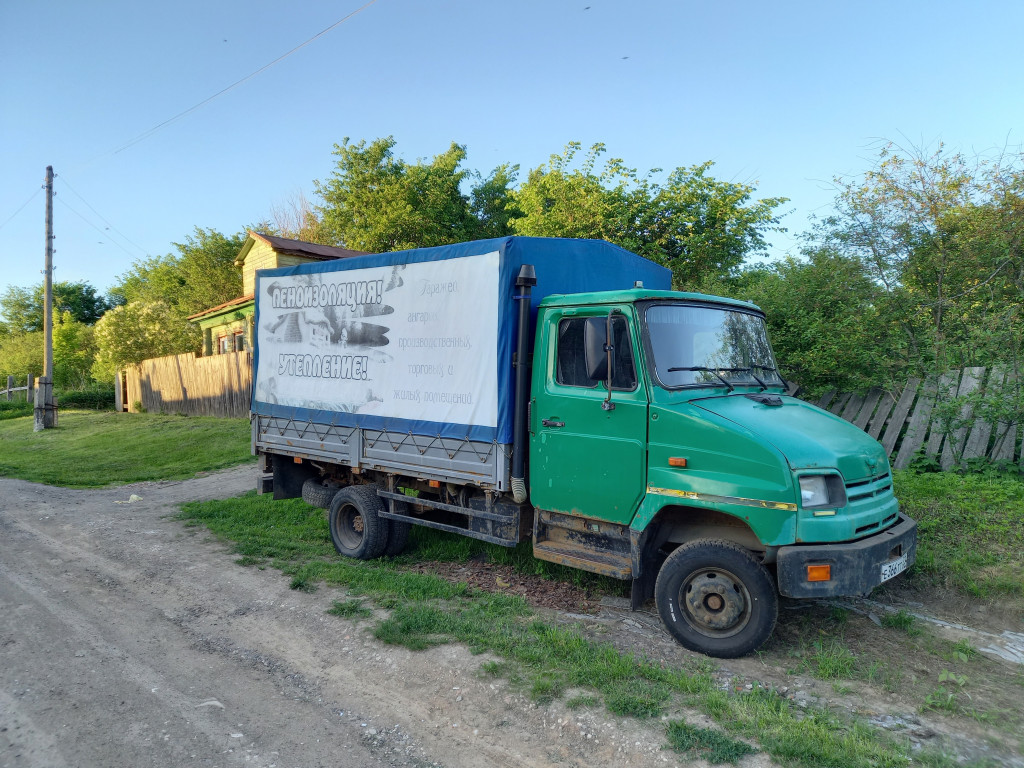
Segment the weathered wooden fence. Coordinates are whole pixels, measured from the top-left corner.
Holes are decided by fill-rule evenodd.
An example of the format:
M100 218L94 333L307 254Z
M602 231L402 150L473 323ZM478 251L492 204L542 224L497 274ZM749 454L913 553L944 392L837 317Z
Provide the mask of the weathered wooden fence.
M24 400L32 403L34 396L34 380L32 374L27 374L27 385L23 387L15 387L15 376L11 375L7 375L6 385L6 389L0 391L0 399L11 401L15 399L14 394L20 392L25 392Z
M184 354L146 360L138 366L125 372L121 400L129 411L137 411L140 407L149 412L228 417L248 417L251 387L251 360L249 352L234 352L206 357Z
M881 442L897 469L905 468L921 453L940 462L942 468L948 470L974 459L985 458L1024 465L1024 440L1017 422L991 421L971 413L970 404L964 404L954 419L940 418L936 411L936 404L980 391L996 389L1005 384L1007 373L1001 369L967 368L946 373L934 382L911 378L898 396L875 388L864 394L827 391L815 404L856 425Z

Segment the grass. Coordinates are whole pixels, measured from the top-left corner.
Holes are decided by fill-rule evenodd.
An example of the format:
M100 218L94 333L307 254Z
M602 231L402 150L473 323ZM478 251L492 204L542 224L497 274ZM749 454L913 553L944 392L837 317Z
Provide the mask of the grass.
M825 641L816 641L813 645L813 652L809 654L806 660L814 676L820 679L827 680L849 679L853 676L856 658L852 651L836 638Z
M27 416L34 418L34 407L33 403L23 400L11 400L13 401L0 400L0 421L4 420L20 418Z
M880 620L882 626L899 630L913 637L921 634L920 628L916 626L916 620L914 616L902 609L893 613L882 616Z
M36 433L32 416L0 420L0 476L74 488L87 488L145 481L181 479L251 461L249 423L241 419L99 412L60 412L57 428Z
M593 708L600 705L600 701L596 696L586 694L570 697L565 703L566 708L572 710Z
M354 599L343 601L335 601L331 608L327 612L328 614L354 620L366 619L372 617L373 611L365 605L365 601Z
M463 643L474 653L487 653L497 658L481 663L480 674L506 678L543 704L573 691L568 707L596 706L600 701L611 714L650 720L681 708L709 715L718 727L713 733L679 724L668 737L668 746L707 760L737 760L752 740L779 763L817 768L827 766L906 766L910 748L877 729L820 712L807 712L770 690L759 687L738 693L717 688L709 662L696 661L680 667L660 664L588 637L580 626L557 626L540 619L519 596L481 592L433 575L403 570L403 560L355 561L339 557L331 545L323 512L295 500L274 502L267 497L252 494L236 499L185 504L180 515L190 525L205 525L219 537L231 541L244 562L277 568L297 583L338 585L348 589L349 601L335 601L331 614L370 619L371 631L379 641L420 651L451 642ZM461 547L461 540L439 544L434 533L414 528L409 559L424 559L444 546ZM391 611L386 618L375 620L366 615L369 602ZM828 655L842 659L838 651L822 646L820 665Z
M1009 596L1024 599L1024 561L1018 555L1024 548L1024 480L1010 475L988 474L922 473L906 471L895 473L896 492L904 511L918 522L919 541L915 571L942 585L950 586L977 597Z
M746 743L729 737L717 730L697 727L682 721L673 721L667 725L667 736L670 748L691 758L702 759L711 764L736 763L742 758L757 751Z

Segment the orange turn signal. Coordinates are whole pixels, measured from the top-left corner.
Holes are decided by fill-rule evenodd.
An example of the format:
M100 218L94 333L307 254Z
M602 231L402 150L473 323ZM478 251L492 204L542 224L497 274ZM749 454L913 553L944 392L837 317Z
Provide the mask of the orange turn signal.
M670 457L668 460L668 464L672 467L685 468L687 467L687 459L683 457Z
M293 457L293 462L296 464L301 464L303 460L302 459L301 457L297 456Z
M428 483L429 487L434 488L440 488L441 483L439 482L441 481L433 480L429 480Z
M807 581L812 582L823 582L831 580L831 566L827 564L825 565L807 565Z

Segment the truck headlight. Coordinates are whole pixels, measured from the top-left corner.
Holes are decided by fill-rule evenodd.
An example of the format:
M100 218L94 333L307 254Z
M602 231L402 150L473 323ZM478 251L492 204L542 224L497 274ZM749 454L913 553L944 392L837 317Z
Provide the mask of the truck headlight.
M838 507L845 506L846 502L845 488L841 477L834 474L829 475L811 475L799 477L799 485L801 493L801 506L805 508L826 507Z

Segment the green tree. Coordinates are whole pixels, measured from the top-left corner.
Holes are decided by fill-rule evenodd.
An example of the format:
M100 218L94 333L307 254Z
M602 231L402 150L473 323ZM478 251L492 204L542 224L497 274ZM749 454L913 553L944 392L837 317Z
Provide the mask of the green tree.
M70 311L65 311L54 325L52 337L54 361L54 385L61 389L69 389L80 388L90 383L91 376L90 371L95 358L96 348L94 337L94 327L76 320Z
M633 179L617 160L609 161L601 175L594 170L598 159L606 150L603 144L594 144L584 157L579 167L572 167L581 148L580 142L570 142L561 155L551 155L547 164L531 170L526 181L513 195L520 215L511 222L515 233L528 236L603 239L618 243L622 238L624 225L628 217L623 190Z
M97 354L91 370L96 378L108 378L117 369L151 357L195 351L200 348L201 338L198 328L187 319L190 315L239 297L242 290L241 272L234 262L245 240L245 233L226 236L215 230L198 228L181 243L173 243L177 253L136 261L111 292L112 302L118 305L107 313L97 325L96 338Z
M177 304L177 298L182 289L184 279L178 266L178 257L168 254L161 256L153 256L135 261L127 272L119 276L119 282L110 289L109 295L111 302L116 306L121 306L129 303L159 301Z
M241 296L242 287L241 272L234 262L246 238L245 231L228 237L215 230L198 228L181 243L173 243L177 253L135 261L128 272L120 276L119 282L110 292L116 303L121 304L135 302L164 302L182 318Z
M504 164L497 167L486 178L476 174L478 182L471 191L470 200L470 211L475 220L473 238L480 239L503 237L513 234L511 221L521 215L515 200L513 186L518 176L520 166Z
M746 258L766 252L768 232L783 231L776 209L786 202L786 198L753 199L754 186L719 181L709 174L712 162L671 171L663 184L655 181L661 169L653 169L643 176L616 158L608 159L599 172L596 163L605 150L604 144L593 145L576 168L574 163L582 145L573 141L561 155L552 155L548 163L530 171L526 181L513 196L521 214L511 222L517 233L527 235L605 239L672 268L675 287L693 289L735 275Z
M756 304L765 310L773 348L784 376L799 383L807 391L816 394L831 387L845 391L864 390L875 385L891 385L895 376L893 348L901 340L892 334L889 320L879 312L877 305L883 291L866 273L861 263L826 248L808 249L802 259L790 257L771 265L749 268L729 284L729 294Z
M65 389L78 388L89 383L91 366L95 352L93 337L93 327L77 320L70 310L66 310L55 319L53 330L54 383L58 388ZM10 334L0 338L0 377L6 382L6 375L13 375L20 381L24 381L26 375L41 376L43 372L44 336L42 330Z
M10 286L0 296L0 311L5 319L5 325L8 332L29 332L42 330L44 319L44 283L40 283L29 288ZM67 282L55 282L52 287L54 318L67 311L76 321L89 325L94 324L110 306L102 295L97 295L95 288L85 281Z
M99 381L110 381L116 371L152 358L198 349L201 340L198 329L193 325L182 322L178 312L165 302L155 301L135 301L109 310L95 326L95 335L97 350L91 369L92 376Z
M377 252L439 245L471 239L477 231L468 198L460 189L470 172L461 167L466 155L466 148L453 142L447 151L437 155L428 163L421 161L410 164L394 156L395 138L390 137L370 142L350 143L346 137L341 145L335 145L336 167L328 181L315 181L316 191L324 202L320 209L324 225L336 243L358 250Z
M5 385L7 375L14 375L18 381L24 382L25 376L29 374L37 377L42 375L44 342L42 330L33 332L11 334L0 337L0 376Z
M748 257L766 255L768 232L785 232L776 209L788 202L784 197L753 199L755 188L749 185L717 180L708 173L714 164L710 161L698 165L676 169L670 173L665 184L654 188L655 193L637 227L639 233L644 233L657 248L661 262L673 270L674 284L680 287L700 285L710 277L734 275Z
M971 160L962 155L946 153L941 145L933 150L903 149L890 144L881 150L877 164L860 178L848 181L840 179L835 214L824 220L815 231L818 241L848 257L860 260L869 276L884 288L884 311L897 322L905 341L903 365L910 373L931 374L965 366L1007 362L1018 370L1024 360L1024 253L1021 218L1024 181L1021 156L1004 157L997 161Z
M176 297L172 297L177 308L187 314L193 314L239 297L242 292L241 268L235 265L235 261L247 237L247 232L241 232L229 237L211 229L197 229L181 243L173 243L179 254L177 261L182 281L182 286Z

